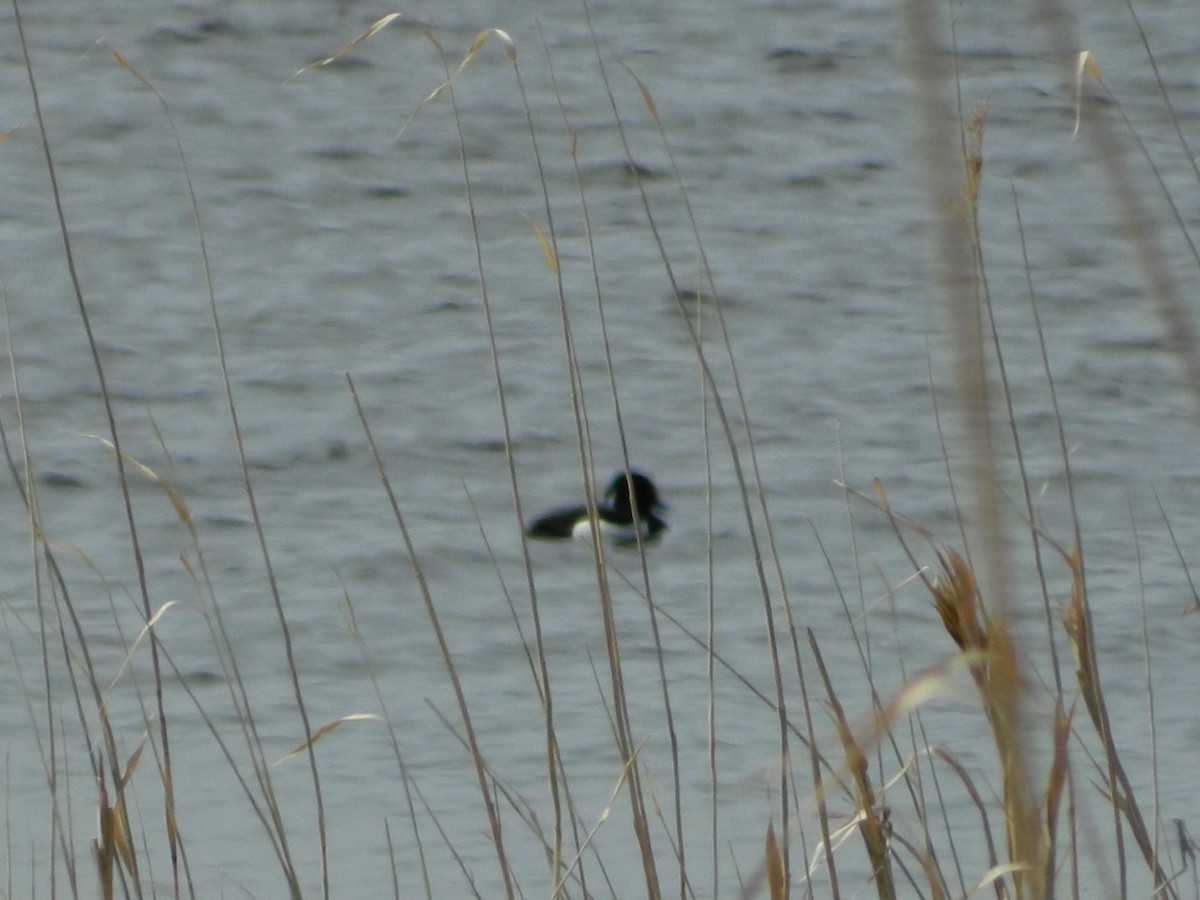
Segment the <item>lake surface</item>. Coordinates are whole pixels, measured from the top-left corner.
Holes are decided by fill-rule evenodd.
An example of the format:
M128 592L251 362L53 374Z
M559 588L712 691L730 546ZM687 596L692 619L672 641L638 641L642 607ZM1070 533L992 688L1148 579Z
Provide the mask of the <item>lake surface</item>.
M511 425L511 445L526 516L584 494L557 287L533 227L550 230L520 90L501 43L492 38L456 79L455 92L421 103L445 78L436 48L414 23L432 22L452 70L482 27L512 35L541 156L600 482L623 465L596 295L599 287L630 460L655 476L669 505L670 532L646 557L655 604L703 637L712 587L717 651L761 691L773 691L760 594L737 482L683 315L697 322L745 457L746 441L714 310L721 306L746 405L787 593L798 627L812 629L852 721L869 721L870 692L839 589L871 645L874 688L885 698L954 651L886 518L836 487L883 485L894 507L961 546L945 453L964 503L966 442L954 416L953 345L936 269L903 19L892 3L593 3L590 26L578 3L421 4L334 66L291 76L342 47L383 11L351 2L148 4L106 0L84 17L66 3L28 4L24 22L75 259L126 452L176 486L189 508L267 758L275 764L303 740L279 625L240 474L187 186L163 107L109 52L119 49L170 104L195 189L248 464L313 726L353 713L381 713L374 677L416 786L420 835L438 897L471 890L434 824L444 828L484 898L502 890L469 757L433 711L459 722L442 659L346 383L353 376L461 675L487 764L549 824L541 710L505 591L530 635L529 603L480 284L482 262ZM956 6L964 110L987 101L981 222L988 277L1028 474L1049 533L1065 545L1072 540L1058 434L1029 303L1014 195L1071 457L1105 684L1126 762L1149 816L1189 819L1200 801L1192 678L1199 619L1185 570L1198 539L1194 405L1087 142L1074 138L1073 84L1022 6ZM0 145L0 262L27 446L45 534L64 572L123 751L133 754L154 714L146 647L122 665L141 624L141 599L94 366L71 288L11 9L0 14L0 132L22 125ZM131 469L131 488L153 608L172 602L158 627L174 668L166 687L179 820L198 896L283 896L285 887L269 843L204 718L245 758L191 536L162 490ZM46 895L52 865L65 894L61 846L53 864L43 750L53 723L82 894L91 894L95 793L61 648L51 579L31 563L30 531L15 480L0 489L0 605L8 637L0 702L12 895ZM711 884L707 655L681 629L659 622L681 753L686 857L696 896L732 896L758 866L767 821L778 814L776 715L725 671L715 677L720 885ZM563 752L582 820L598 822L621 772L597 683L609 690L592 552L583 544L537 544L531 551ZM404 896L420 895L419 855L396 757L380 722L356 721L318 743L334 896L391 896L393 852ZM1189 227L1197 223L1198 195L1127 9L1077 3L1077 32L1159 165ZM636 551L609 554L639 760L667 822L674 792L655 646L647 618ZM1197 139L1200 59L1190 6L1158 1L1137 6L1185 138ZM927 731L973 769L985 794L1000 790L979 707L966 678L927 708ZM303 756L270 769L307 897L321 894L311 779ZM1035 706L1045 709L1044 615L1026 537L1013 552L1017 626L1030 634ZM1196 266L1128 135L1128 158L1190 303ZM596 838L618 897L639 895L623 794ZM506 807L506 844L528 897L551 893L540 847ZM683 304L677 303L600 76L593 33ZM133 781L149 842L163 840L150 753ZM12 376L6 375L0 412L13 456L22 458ZM1008 521L1019 538L1024 507L1007 450ZM50 716L37 622L51 635ZM171 870L160 851L147 880L168 894ZM1069 584L1061 563L1047 558L1055 605ZM1077 790L1090 791L1091 763L1076 744ZM469 163L479 262L455 122ZM632 75L651 93L666 136L665 146ZM668 885L672 855L661 827L654 836ZM848 883L863 885L864 862L847 855ZM1153 676L1156 742L1149 741L1148 677ZM977 862L979 836L963 838L963 860ZM1115 119L1115 107L1095 98L1087 113ZM934 551L908 534L924 566ZM611 894L593 867L589 891ZM704 276L697 231L719 298ZM1084 802L1104 833L1106 812Z

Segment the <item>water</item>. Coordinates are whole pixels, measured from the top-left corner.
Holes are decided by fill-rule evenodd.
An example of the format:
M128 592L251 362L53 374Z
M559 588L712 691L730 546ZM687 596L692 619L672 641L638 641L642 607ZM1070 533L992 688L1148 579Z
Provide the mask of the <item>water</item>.
M379 708L369 674L376 676L406 764L487 897L501 890L470 763L429 707L459 721L440 656L345 383L353 375L454 653L489 764L548 821L537 698L499 579L531 628L453 114L445 95L408 118L443 77L433 44L402 22L355 52L351 63L289 79L303 64L341 48L377 11L327 3L146 7L110 1L85 20L56 4L27 10L27 30L80 275L127 452L177 484L191 511L269 761L280 759L302 739L275 614L238 471L186 186L162 108L97 42L122 50L169 101L195 186L248 460L313 724ZM870 699L815 525L846 591L873 602L912 571L882 517L856 503L853 544L836 478L866 490L878 476L896 507L958 542L928 384L931 362L954 465L964 462L952 419L944 306L933 284L929 223L899 19L889 4L640 4L595 4L592 22L679 286L701 286L695 241L662 144L623 60L653 93L723 299L795 616L815 633L850 715L864 722ZM1071 87L1017 8L960 9L964 104L988 103L982 212L990 281L1032 484L1048 486L1043 513L1054 537L1069 541L1060 452L1028 305L1013 211L1015 188L1072 457L1106 684L1136 784L1149 799L1143 626L1154 666L1163 819L1194 810L1194 718L1179 667L1191 661L1193 599L1153 496L1156 490L1186 558L1197 538L1192 408L1084 141L1072 139ZM408 11L434 18L453 67L478 29L495 24L513 35L539 135L602 481L620 462L583 223L558 101L576 136L624 419L634 463L655 473L671 506L669 535L648 557L655 601L698 635L707 629L706 515L701 376L631 178L579 7L525 3L500 13L479 3ZM0 146L0 257L41 509L104 684L118 675L141 614L129 545L92 364L71 293L35 129L30 122ZM529 222L548 227L519 94L499 43L490 42L456 83L526 514L579 496L578 462L555 285ZM209 715L240 765L246 757L198 589L179 561L198 562L189 535L162 491L134 473L131 482L153 606L175 602L160 624L167 650L204 712L168 680L179 818L198 895L281 893L272 851L203 719ZM596 823L620 772L587 657L604 655L589 552L581 546L536 545L533 554L561 738L582 820ZM382 725L357 721L319 743L335 895L382 896L391 892L385 820L408 897L420 882L403 784ZM27 530L13 486L6 490L0 592L10 641L3 721L14 894L25 895L50 872L44 781L24 697L43 710ZM717 676L721 836L744 874L754 870L773 799L774 716L727 673ZM717 648L760 689L771 690L758 591L729 455L713 430ZM1118 7L1081 10L1080 34L1168 174L1189 223L1196 204L1127 16ZM708 896L705 656L667 622L662 636L683 758L689 862L698 896ZM643 764L664 807L672 794L657 664L641 598L617 580L615 599ZM920 587L907 586L871 614L876 688L885 696L951 650ZM1182 5L1139 6L1186 136L1195 132L1197 58ZM303 758L271 768L307 894L319 892L311 784ZM971 748L984 727L966 686L930 708L931 732L981 772L991 763ZM0 46L0 128L11 128L32 111L10 12ZM77 860L95 807L77 726L66 726ZM138 746L146 721L128 672L113 688L109 708L124 753ZM417 812L438 895L463 893L460 871L423 810ZM506 840L529 893L545 890L536 846L506 809ZM596 839L610 861L627 859L624 795ZM134 779L151 840L159 840L150 754ZM1172 269L1186 279L1192 264L1168 225ZM56 716L74 722L61 668L55 671ZM637 872L618 866L616 895L637 895ZM728 402L733 395L722 349L708 346ZM1034 590L1023 581L1031 630L1043 620ZM730 854L721 857L723 896L737 890ZM17 434L11 384L5 386L4 427ZM613 564L638 584L637 557L624 553ZM150 877L161 890L171 877L161 855ZM483 548L471 503L496 556ZM347 597L363 641L350 635ZM131 669L146 677L144 648Z

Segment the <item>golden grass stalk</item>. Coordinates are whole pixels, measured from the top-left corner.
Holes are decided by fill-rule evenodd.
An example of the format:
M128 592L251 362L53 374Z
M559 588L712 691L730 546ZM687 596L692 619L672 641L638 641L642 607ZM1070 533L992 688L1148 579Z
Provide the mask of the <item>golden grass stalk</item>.
M1009 858L1015 866L1013 876L1019 897L1043 897L1052 841L1039 818L1038 805L1028 784L1024 767L1021 762L1020 724L1017 718L1018 693L1024 689L1017 668L1011 634L997 617L989 614L982 602L974 572L964 558L951 547L939 552L940 576L928 583L935 605L947 631L966 657L998 752L1003 777L1002 800L1006 820Z
M1010 598L1008 548L1003 520L996 440L992 421L993 395L987 370L984 314L991 314L979 229L979 187L983 169L982 143L985 105L964 123L960 85L946 58L936 52L938 25L933 6L913 0L905 5L911 46L910 61L919 90L917 109L920 120L929 198L937 216L937 241L941 283L955 348L955 386L965 440L971 491L970 520L975 523L991 610L986 609L974 567L953 550L939 553L942 575L928 586L944 625L962 654L981 654L970 666L1000 760L1008 852L1018 899L1045 897L1048 844L1025 756L1023 698L1027 688L1020 672L1014 639L1005 622ZM963 168L961 183L949 163L957 158ZM1000 356L1002 385L1007 385ZM957 103L948 95L953 86Z
M1111 721L1101 685L1090 609L1077 546L1064 557L1072 576L1068 603L1063 615L1063 623L1076 663L1076 681L1090 719L1100 739L1104 754L1102 772L1114 817L1114 831L1116 835L1122 885L1126 880L1124 846L1119 820L1123 819L1154 878L1156 890L1166 897L1177 897L1177 889L1159 861L1152 837L1122 763L1112 734Z
M93 842L93 851L97 866L101 892L105 900L110 900L114 895L115 864L119 861L128 877L136 883L138 876L138 868L134 846L128 837L131 832L127 814L126 789L144 750L146 738L144 737L121 771L116 787L115 799L110 802L101 763L96 766L98 822L98 833Z
M281 764L304 753L309 747L324 737L347 723L363 721L378 721L382 718L376 714L366 713L353 713L341 716L326 723L315 730L310 738L295 747L281 758L277 764Z
M403 14L394 12L385 15L373 21L365 30L354 37L339 50L332 55L318 59L302 68L292 75L293 79L308 71L318 69L332 64L344 56L353 51L398 19L404 18Z
M972 778L964 766L954 755L944 748L938 747L933 750L935 756L940 759L951 768L963 786L980 816L982 833L986 844L989 871L995 871L999 866L998 858L986 806L982 797ZM1007 896L998 883L997 888L998 900L1003 900Z
M844 713L814 636L810 630L809 643L824 686L845 756L844 764L853 786L858 815L858 827L866 848L876 888L881 900L895 900L896 891L890 864L888 844L888 828L878 804L865 755Z
M52 152L24 28L19 1L12 4L17 33L39 133L42 154L48 176L66 264L78 317L84 330L112 443L118 451L115 455L117 481L120 489L144 620L152 619L152 605L144 560L124 463L114 407L83 287L77 271L71 234L67 221L54 156ZM151 632L151 661L154 678L163 785L169 792L172 784L169 734L161 678L159 640ZM113 779L118 795L113 807L123 802L124 784L115 767L116 752L111 739L111 730L105 727ZM170 849L174 886L177 894L180 884L179 849L172 841ZM164 803L168 837L173 838L172 818L173 800L169 796ZM130 864L134 866L133 879L137 880L135 856L129 855ZM126 829L125 840L131 845L131 836ZM26 497L26 503L32 503L32 497ZM97 689L93 679L92 690Z
M421 564L397 498L370 429L366 415L351 377L347 374L347 381L358 417L367 440L372 459L389 503L406 551L413 567L413 572L429 620L435 634L442 659L455 694L469 749L490 826L492 839L506 894L509 899L515 896L512 872L504 848L502 827L492 794L485 762L472 721L464 691ZM312 755L311 743L307 750Z
M244 491L263 565L264 573L279 625L294 699L303 731L315 801L321 875L322 897L329 898L329 861L326 816L319 771L313 746L313 731L303 693L290 629L249 470L238 410L229 375L223 335L200 210L186 154L169 104L153 84L141 74L123 54L114 50L116 61L150 91L160 106L170 130L186 187L195 227L219 367ZM264 763L260 763L261 747L252 719L245 733L256 762L255 770L271 819L272 827L268 829L288 882L290 896L300 897L300 888L290 856L286 835ZM162 709L162 681L157 659L160 644L152 631L151 648L161 731L163 783L168 792L172 789L169 748L166 736L166 716ZM132 531L132 516L121 451L114 422L110 422L111 434ZM168 489L168 496L195 539L195 532L185 506L178 503L178 496ZM174 798L169 792L166 800L169 837L176 834L173 824ZM172 843L171 852L175 887L178 894L179 868L176 846ZM149 621L149 598L143 584L143 604ZM102 380L101 389L107 409L110 401ZM245 703L245 692L239 676L236 681ZM139 551L137 558L140 577L144 579ZM218 619L217 626L224 638L224 628ZM88 326L89 343L93 340Z
M554 829L550 866L556 883L555 898L560 894L563 868L564 815L552 689L543 640L538 595L529 548L524 534L522 504L512 448L512 428L483 259L483 252L469 160L453 82L493 34L502 43L520 91L545 199L545 179L541 168L540 155L518 64L515 44L507 33L498 29L487 29L477 33L464 57L452 75L444 48L432 33L425 33L439 53L445 79L409 117L404 129L423 105L445 90L452 108L460 152L459 157L475 251L475 265L491 356L504 437L509 478L517 521L522 524L521 549L529 594L538 664L533 673L539 698L543 706L547 782L553 808ZM499 825L488 806L507 891L511 891L510 876L500 840ZM553 248L556 239L547 198L548 258L556 258ZM632 773L631 797L636 796L637 772L635 766ZM560 299L565 297L561 277L555 264ZM627 746L623 757L628 764L633 760L632 750ZM589 492L591 481L585 464L585 487ZM635 819L639 813L635 801Z
M1055 888L1059 813L1062 805L1064 788L1068 785L1070 777L1068 746L1073 722L1073 713L1063 710L1061 703L1056 703L1053 738L1053 752L1044 795L1044 823L1046 846L1046 857L1044 874L1046 895L1053 896Z
M765 868L770 900L783 900L787 895L787 879L783 857L775 834L773 822L769 822L765 842Z
M712 305L716 311L719 332L731 372L734 398L745 432L747 468L743 462L743 452L736 437L725 397L712 368L698 325L685 308L674 264L663 240L652 204L640 177L634 177L645 219L687 332L699 368L705 397L711 400L739 486L764 617L764 623L771 662L778 715L779 767L779 797L786 798L791 794L789 724L773 592L765 571L768 558L773 561L782 609L790 623L791 612L781 560L775 541L754 442L750 417L720 300ZM696 246L702 278L714 297L719 296L687 190L650 90L627 64L621 65L633 77L641 98L661 137ZM597 65L627 163L636 172L635 159L594 29L587 0L581 0ZM781 851L786 885L790 885L791 810L787 801L781 804ZM763 517L767 547L764 551L751 499L756 498ZM673 759L679 784L677 756L672 728ZM682 818L677 799L677 824L682 832ZM681 858L681 894L685 887L685 875ZM609 371L614 372L610 356ZM623 450L627 444L622 434Z

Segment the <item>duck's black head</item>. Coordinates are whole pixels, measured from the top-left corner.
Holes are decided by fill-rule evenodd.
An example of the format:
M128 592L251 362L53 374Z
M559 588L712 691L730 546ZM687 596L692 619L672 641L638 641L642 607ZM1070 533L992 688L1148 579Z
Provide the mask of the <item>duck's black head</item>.
M632 471L628 473L618 473L610 483L605 493L605 498L609 501L610 507L614 513L632 520L632 510L636 509L639 519L645 521L655 512L666 508L654 483L649 477L639 471ZM630 492L632 484L632 503Z

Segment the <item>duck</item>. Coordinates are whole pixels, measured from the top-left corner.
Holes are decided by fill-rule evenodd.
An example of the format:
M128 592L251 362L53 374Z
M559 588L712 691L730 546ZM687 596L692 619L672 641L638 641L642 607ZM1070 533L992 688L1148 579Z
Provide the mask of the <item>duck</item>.
M667 523L660 515L666 508L652 479L641 471L632 471L615 473L596 508L596 517L602 537L618 545L633 545L640 541L647 542L655 540L667 529ZM593 525L587 505L558 507L535 518L526 529L527 537L543 539L591 538Z

